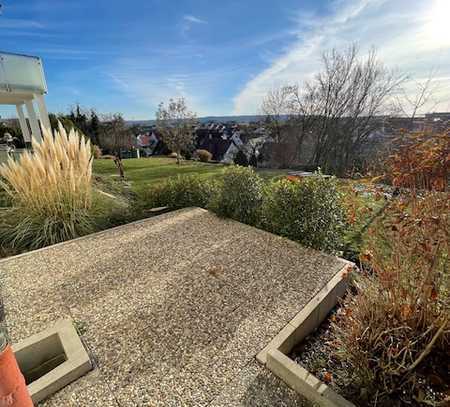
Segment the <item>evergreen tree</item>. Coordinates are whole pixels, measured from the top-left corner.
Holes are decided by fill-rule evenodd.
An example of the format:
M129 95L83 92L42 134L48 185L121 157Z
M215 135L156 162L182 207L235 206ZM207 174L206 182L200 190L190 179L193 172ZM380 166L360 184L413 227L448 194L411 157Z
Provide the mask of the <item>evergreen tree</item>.
M239 150L234 159L234 163L237 165L243 166L247 167L249 164L247 157L243 151L241 150Z
M252 153L251 158L250 156L249 164L251 167L255 167L255 169L258 165L258 161L257 157L255 153Z
M92 108L90 116L90 138L93 144L98 145L99 145L100 132L100 128L101 126L99 118L96 112Z

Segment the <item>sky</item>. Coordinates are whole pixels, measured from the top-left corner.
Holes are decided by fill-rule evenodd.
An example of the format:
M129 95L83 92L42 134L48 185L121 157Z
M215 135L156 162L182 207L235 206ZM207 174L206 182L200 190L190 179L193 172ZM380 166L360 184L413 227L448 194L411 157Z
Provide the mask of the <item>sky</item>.
M127 119L153 119L159 102L181 96L185 97L190 108L200 116L212 115L259 114L262 99L268 91L278 86L305 83L320 69L322 53L332 48L343 49L356 42L363 54L374 47L385 66L408 76L405 92L413 94L417 85L432 76L435 92L433 102L425 109L437 111L450 111L450 0L156 0L0 0L0 51L39 55L43 61L48 86L47 105L51 112L64 112L77 103L100 112L122 112ZM8 117L13 115L14 110L0 107L0 115Z

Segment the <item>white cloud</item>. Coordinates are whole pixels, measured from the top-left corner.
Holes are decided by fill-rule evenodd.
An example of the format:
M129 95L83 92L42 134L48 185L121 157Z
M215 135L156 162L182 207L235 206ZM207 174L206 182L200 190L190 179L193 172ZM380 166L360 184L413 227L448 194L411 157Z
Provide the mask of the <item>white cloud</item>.
M367 51L373 46L377 49L379 57L387 67L404 71L415 78L426 77L432 69L436 72L441 85L439 99L443 102L435 108L450 109L450 40L444 38L436 39L436 33L448 32L450 39L450 31L444 27L432 31L429 29L445 19L432 12L437 4L446 0L433 0L433 4L426 0L404 0L338 0L333 2L328 16L322 17L310 14L300 13L295 16L296 32L297 38L283 54L272 61L270 66L249 81L234 99L234 114L250 114L258 112L262 99L269 89L286 84L301 83L310 78L320 69L322 53L331 48L344 48L353 43L358 43L362 51ZM450 7L442 8L440 10L450 13ZM433 41L431 35L435 36Z
M193 25L203 25L207 24L207 21L193 15L188 15L188 14L183 16L181 26L181 34L185 37L187 37L188 32L192 29Z
M134 68L130 68L122 65L116 72L107 74L113 83L133 101L139 101L140 106L148 112L147 117L152 117L160 102L166 102L171 98L184 97L189 105L189 108L199 115L211 114L211 107L208 103L208 100L213 100L210 93L206 92L207 86L205 86L203 92L198 92L198 84L201 80L203 86L208 81L215 82L206 72L202 78L195 74L171 73L167 73L163 75L159 72L152 72L151 68L146 66Z
M197 24L207 24L207 21L199 18L195 16L191 15L184 15L183 18L186 22Z

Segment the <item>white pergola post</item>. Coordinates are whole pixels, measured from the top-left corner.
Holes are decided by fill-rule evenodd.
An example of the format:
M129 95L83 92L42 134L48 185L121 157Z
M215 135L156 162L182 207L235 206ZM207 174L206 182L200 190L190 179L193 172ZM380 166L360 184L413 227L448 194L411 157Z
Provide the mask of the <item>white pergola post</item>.
M51 126L48 113L43 95L39 94L35 94L34 97L36 99L39 112L40 121L43 128L45 127L50 134L51 132Z
M31 142L31 136L25 116L23 110L23 104L16 104L16 109L20 125L24 140L27 144Z
M39 127L39 123L37 117L36 112L35 112L32 100L28 100L24 102L27 110L28 116L30 123L32 133L32 137L34 137L37 141L41 141L42 139L42 135Z

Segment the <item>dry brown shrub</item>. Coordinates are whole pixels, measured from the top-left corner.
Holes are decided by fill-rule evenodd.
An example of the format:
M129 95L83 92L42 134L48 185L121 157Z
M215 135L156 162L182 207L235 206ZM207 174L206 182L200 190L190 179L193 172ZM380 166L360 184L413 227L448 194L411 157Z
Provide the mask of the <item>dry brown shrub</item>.
M407 134L406 132L397 139L397 151L388 159L388 167L387 178L391 180L392 184L397 187L404 188L420 188L429 190L444 191L448 190L448 181L450 166L450 130L441 134L431 133Z
M387 166L390 179L393 185L400 188L400 194L389 204L382 217L370 228L367 246L362 258L365 274L356 280L356 292L347 296L343 303L342 312L333 324L333 334L338 356L349 362L353 369L352 378L354 385L360 387L361 393L355 396L362 405L450 405L450 374L450 275L449 268L450 194L446 192L448 186L449 152L449 134L433 135L407 135L397 152L390 159Z
M339 355L349 361L354 368L354 380L364 389L370 400L378 400L382 406L382 399L388 406L392 399L424 401L428 396L425 390L426 376L423 372L431 370L438 376L440 368L449 369L443 360L443 366L431 366L437 354L449 358L450 334L450 280L448 267L449 237L450 224L449 219L450 200L447 194L431 193L425 197L407 203L401 200L391 207L381 226L372 230L370 250L365 253L364 260L371 267L371 274L360 278L356 284L358 294L348 296L344 303L344 311L333 327ZM438 379L445 382L445 376Z
M213 156L212 155L208 150L200 149L198 150L196 150L196 154L201 162L207 162L211 161Z

